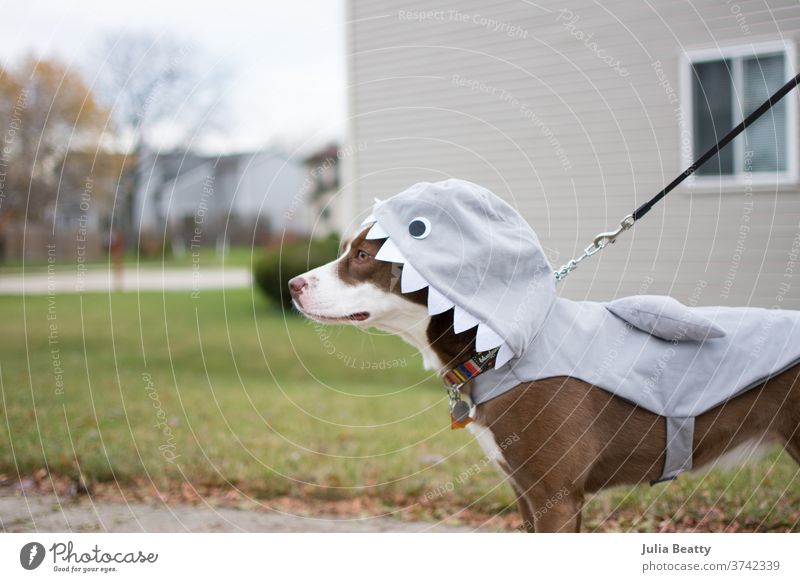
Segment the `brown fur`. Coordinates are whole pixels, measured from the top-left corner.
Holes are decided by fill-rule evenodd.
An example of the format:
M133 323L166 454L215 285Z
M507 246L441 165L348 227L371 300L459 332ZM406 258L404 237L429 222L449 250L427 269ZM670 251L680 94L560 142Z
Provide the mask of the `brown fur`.
M665 419L585 382L571 377L558 377L523 384L477 407L476 422L490 428L497 443L513 443L504 448L504 468L517 495L519 506L527 531L548 532L580 531L581 511L585 495L610 486L646 482L660 478L665 458ZM799 364L757 387L697 417L695 423L693 461L695 468L704 465L753 438L781 443L793 459L800 464L800 368ZM399 293L390 264L371 259L383 241L366 241L364 231L352 242L347 260L341 263L340 276L347 281L370 281L388 291ZM452 328L451 310L431 318L427 333L431 345L442 360L452 366L470 357L474 351L475 329L457 335ZM422 304L427 302L427 290L402 296ZM359 248L371 255L368 261L356 261Z

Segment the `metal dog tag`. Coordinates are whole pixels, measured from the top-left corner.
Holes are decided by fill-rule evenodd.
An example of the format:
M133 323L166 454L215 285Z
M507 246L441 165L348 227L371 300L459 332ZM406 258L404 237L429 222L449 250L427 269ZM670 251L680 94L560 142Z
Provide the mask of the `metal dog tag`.
M470 407L464 400L459 400L452 406L451 414L454 419L459 422L464 422L469 416L470 411Z

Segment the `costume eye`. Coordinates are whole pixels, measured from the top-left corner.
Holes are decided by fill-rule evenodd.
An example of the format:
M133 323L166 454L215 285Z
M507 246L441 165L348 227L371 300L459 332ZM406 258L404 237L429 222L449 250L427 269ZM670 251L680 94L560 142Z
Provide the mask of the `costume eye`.
M414 238L419 239L424 239L430 234L431 228L429 220L423 217L416 217L408 225L409 234Z

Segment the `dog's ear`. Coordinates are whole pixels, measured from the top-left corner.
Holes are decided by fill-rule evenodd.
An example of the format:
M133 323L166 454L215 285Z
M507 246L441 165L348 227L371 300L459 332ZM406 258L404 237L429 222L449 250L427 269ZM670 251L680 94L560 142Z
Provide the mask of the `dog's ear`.
M339 250L339 255L340 257L349 251L350 246L352 242L352 237L343 237L340 243Z

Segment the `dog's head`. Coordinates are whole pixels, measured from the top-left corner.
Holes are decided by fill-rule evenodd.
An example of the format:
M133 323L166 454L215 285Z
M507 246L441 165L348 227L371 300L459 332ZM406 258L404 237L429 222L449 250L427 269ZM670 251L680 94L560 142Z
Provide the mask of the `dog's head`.
M399 289L401 265L375 259L384 241L367 239L367 228L351 239L344 241L339 258L290 280L289 287L294 305L303 314L315 320L325 323L347 323L363 326L372 326L394 330L399 320L411 318L416 322L423 323L427 321L427 314L421 297L402 294Z
M513 208L484 188L458 179L437 183L420 183L384 202L378 202L363 226L370 225L347 244L339 259L293 279L290 288L295 305L307 316L326 323L348 323L375 327L397 333L422 350L431 342L429 327L439 329L445 320L454 335L463 334L462 338L474 337L474 350L481 351L497 350L496 366L501 366L515 355L520 355L542 324L555 296L553 273L534 232Z
M426 308L428 292L424 289L413 293L401 293L400 286L402 268L400 264L379 260L375 258L385 241L365 238L370 229L366 228L351 239L343 242L340 258L289 280L289 287L294 306L304 315L316 321L329 324L350 324L362 327L374 327L400 336L421 351L426 368L433 369L439 368L451 358L439 354L432 347L446 330L439 321L434 324Z

